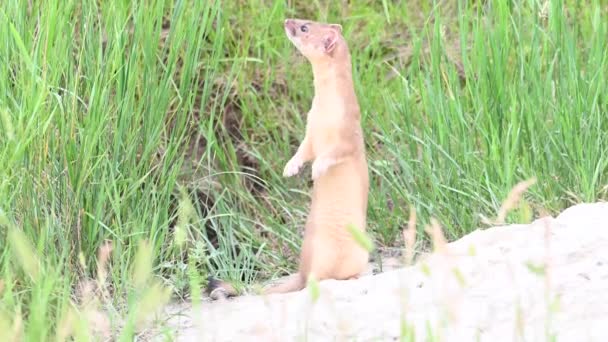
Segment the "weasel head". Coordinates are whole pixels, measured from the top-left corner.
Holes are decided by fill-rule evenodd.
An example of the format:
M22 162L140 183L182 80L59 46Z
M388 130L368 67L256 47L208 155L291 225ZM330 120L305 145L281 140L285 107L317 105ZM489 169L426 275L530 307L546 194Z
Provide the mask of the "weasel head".
M341 53L347 53L346 45L342 33L342 28L340 24L328 24L298 19L286 19L284 23L284 27L288 38L305 57L311 62L334 59Z

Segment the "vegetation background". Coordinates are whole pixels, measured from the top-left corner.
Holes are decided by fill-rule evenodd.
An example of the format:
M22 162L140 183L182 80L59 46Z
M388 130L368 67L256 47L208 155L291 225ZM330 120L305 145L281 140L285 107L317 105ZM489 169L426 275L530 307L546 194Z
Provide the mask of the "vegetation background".
M533 0L511 1L277 1L255 0L215 1L164 0L138 1L22 1L2 1L0 14L0 340L17 337L38 341L75 335L87 340L87 330L116 328L122 339L132 339L144 315L176 295L198 298L207 274L248 285L294 271L311 182L309 167L298 177L286 179L280 175L303 133L305 115L313 94L311 68L284 36L283 22L288 16L342 24L352 52L354 77L362 111L371 178L369 233L380 251L403 246L401 233L413 208L417 214L420 232L433 216L441 223L450 241L484 225L480 215L493 218L510 189L521 180L537 177L521 206L507 217L508 222L528 221L544 213L554 214L575 203L608 198L608 66L608 5L607 1Z

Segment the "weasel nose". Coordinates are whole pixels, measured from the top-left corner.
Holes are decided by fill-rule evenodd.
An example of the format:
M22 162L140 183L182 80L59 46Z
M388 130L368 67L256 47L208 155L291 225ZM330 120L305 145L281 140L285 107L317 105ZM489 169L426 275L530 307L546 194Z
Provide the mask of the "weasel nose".
M286 30L290 33L291 36L295 36L296 32L296 24L294 20L292 19L286 19L284 22L284 26Z

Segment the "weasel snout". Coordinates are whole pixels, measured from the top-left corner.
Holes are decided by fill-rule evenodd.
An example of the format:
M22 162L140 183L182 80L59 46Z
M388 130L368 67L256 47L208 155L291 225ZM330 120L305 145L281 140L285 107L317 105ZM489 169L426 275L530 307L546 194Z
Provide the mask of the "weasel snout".
M291 36L295 36L296 32L296 24L294 20L290 19L286 19L284 22L284 26L286 30Z

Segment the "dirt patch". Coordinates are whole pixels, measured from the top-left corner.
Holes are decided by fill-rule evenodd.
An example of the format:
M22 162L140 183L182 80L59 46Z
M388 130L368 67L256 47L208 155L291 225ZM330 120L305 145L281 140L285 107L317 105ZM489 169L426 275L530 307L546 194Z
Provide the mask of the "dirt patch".
M345 281L324 281L320 283L320 296L316 302L312 301L308 290L287 294L264 296L245 296L222 302L203 302L200 308L192 309L189 303L176 303L167 307L163 317L178 341L212 340L217 341L255 340L275 341L294 340L305 337L311 340L357 339L397 340L405 335L428 341L431 333L441 340L475 340L512 339L539 340L555 335L560 340L602 341L605 336L604 328L608 322L608 258L604 252L608 246L608 203L579 204L566 210L556 218L546 217L527 225L500 226L476 231L448 245L440 252L426 255L413 266L401 268L398 262L376 275L369 274L357 280Z

